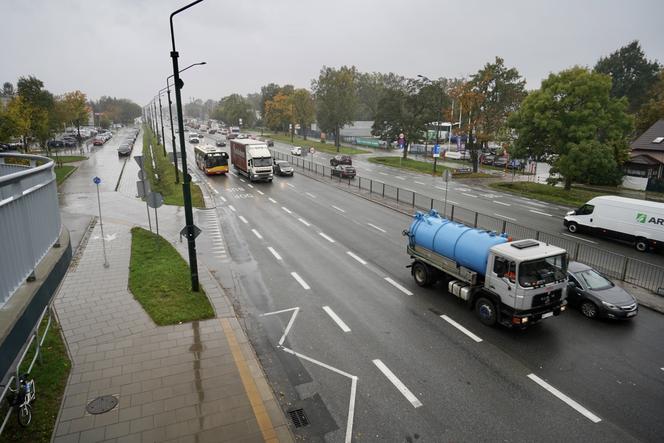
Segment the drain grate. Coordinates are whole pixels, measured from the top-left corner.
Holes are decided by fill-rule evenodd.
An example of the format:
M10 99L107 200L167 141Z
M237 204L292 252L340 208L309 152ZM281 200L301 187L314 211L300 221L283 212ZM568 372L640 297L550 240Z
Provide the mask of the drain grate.
M119 403L116 397L112 395L105 395L96 398L88 403L86 407L86 411L91 414L101 414L110 411Z
M298 428L306 426L310 423L303 409L296 409L298 410L289 411L288 413L295 427Z

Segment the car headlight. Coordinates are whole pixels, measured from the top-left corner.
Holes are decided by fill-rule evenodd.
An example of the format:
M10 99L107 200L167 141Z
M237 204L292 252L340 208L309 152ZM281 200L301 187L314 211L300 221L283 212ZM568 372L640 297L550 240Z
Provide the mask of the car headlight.
M602 304L606 307L610 309L617 309L619 308L615 305L611 303L605 302L607 301L602 301Z

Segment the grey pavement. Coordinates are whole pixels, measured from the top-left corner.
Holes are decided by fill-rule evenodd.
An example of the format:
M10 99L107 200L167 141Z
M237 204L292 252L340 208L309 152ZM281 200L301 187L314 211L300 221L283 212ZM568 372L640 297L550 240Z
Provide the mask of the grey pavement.
M106 251L109 266L105 267L95 188L89 177L108 172L109 164L120 171L121 163L116 163L114 147L92 151L90 160L83 162L61 190L61 205L64 223L77 233L73 246L78 248L68 272L55 298L54 305L72 360L72 369L53 437L53 442L206 441L292 441L292 434L253 350L222 287L207 269L205 261L199 261L200 282L215 310L216 318L208 320L170 326L156 326L128 290L131 227L147 225L145 204L134 197L135 191L128 183L135 183L136 169L130 170L130 159L125 166L125 172L116 192L116 182L106 177L101 194ZM165 206L159 209L160 233L185 256L187 243L180 243L178 232L184 224L182 208ZM86 404L101 395L114 395L119 403L109 412L96 415L86 412ZM212 211L199 210L196 217L210 221ZM230 279L230 275L221 274L218 279Z

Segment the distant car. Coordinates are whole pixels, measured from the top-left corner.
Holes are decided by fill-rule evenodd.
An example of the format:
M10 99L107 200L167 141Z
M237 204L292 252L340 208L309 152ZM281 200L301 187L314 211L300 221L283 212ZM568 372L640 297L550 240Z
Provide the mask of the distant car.
M290 151L292 155L301 156L302 154L302 148L298 146L292 147Z
M514 159L510 160L507 164L507 168L510 169L518 170L522 170L525 168L525 164L522 160Z
M330 159L330 164L331 166L344 165L352 165L352 160L350 156L348 155L336 155L336 156Z
M208 134L215 134L217 131L217 129L213 129L215 128L211 129L208 130Z
M495 157L494 155L483 155L481 158L481 163L487 165L492 165L494 161Z
M274 145L274 141L270 139L266 139L267 146L269 147L273 147Z
M493 166L504 168L508 164L508 160L507 157L496 157L493 162Z
M240 133L238 135L237 133L235 138L240 139L248 139L249 137L249 135L248 134Z
M118 152L118 156L123 156L131 154L132 146L129 142L125 141L126 142L121 143L117 150Z
M101 146L105 143L105 139L104 139L100 137L95 137L93 141L93 145L96 146Z
M568 300L570 304L578 307L583 315L589 318L603 317L613 319L630 319L638 314L638 304L635 298L622 288L617 286L607 278L589 266L578 262L570 262L568 268Z
M63 141L61 140L56 140L51 140L47 142L48 147L56 148L63 147L65 146ZM7 150L9 147L9 145L7 145Z
M198 137L196 136L190 136L189 139L189 143L196 144L198 144L200 141Z
M292 166L288 162L284 160L275 160L273 167L273 172L275 175L286 176L291 176L294 174L294 170Z
M356 174L355 168L350 165L340 164L332 168L331 173L332 176L337 176L341 178L354 178Z
M220 139L215 142L215 145L218 147L224 147L226 146L226 142L225 141Z

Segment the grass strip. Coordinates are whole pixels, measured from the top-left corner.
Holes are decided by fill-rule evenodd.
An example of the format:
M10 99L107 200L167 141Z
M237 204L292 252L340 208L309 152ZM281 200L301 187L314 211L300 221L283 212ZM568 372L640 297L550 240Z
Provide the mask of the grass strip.
M574 207L578 207L584 204L589 200L595 197L615 193L609 192L598 192L573 188L568 191L561 187L556 187L549 185L536 183L522 182L514 182L512 183L500 182L488 184L495 189L547 202L559 204Z
M69 163L87 160L88 157L84 156L66 155L62 155L54 156L56 155L52 155L48 158L50 158L56 162L61 163Z
M150 182L152 191L161 193L164 199L165 204L171 205L184 206L184 201L182 187L183 174L180 172L180 183L175 184L175 174L174 167L167 155L164 155L164 150L162 145L158 144L156 137L149 128L144 127L143 144L143 148L144 168ZM198 185L190 183L192 203L192 207L205 207L203 195ZM150 143L153 147L152 152L154 153L156 169L152 166L152 156L149 149ZM155 171L158 175L159 179L155 179Z
M400 156L391 156L387 157L372 157L368 158L369 162L388 166L399 169L408 170L429 175L433 175L433 163L416 160L409 158L404 159ZM492 177L491 175L482 173L455 173L453 168L438 164L436 168L435 176L441 176L445 170L450 170L455 178L459 179L466 178L487 178Z
M7 441L23 443L31 443L50 442L66 385L71 365L59 327L53 317L52 322L41 350L42 354L41 363L38 358L29 377L35 379L36 389L36 399L32 406L32 420L28 427L24 428L19 425L14 411L1 437L1 441ZM35 344L33 344L21 367L22 371L26 371L34 355ZM46 317L40 326L40 332L44 331L47 321ZM0 408L2 412L0 416L4 419L7 406Z
M278 141L296 146L300 146L304 148L314 147L317 152L324 152L332 154L345 154L349 155L354 154L361 154L370 153L371 151L344 146L343 145L339 148L339 152L334 145L334 141L330 141L330 143L323 143L310 138L306 140L299 136L295 136L292 143L290 135L274 134L267 134L263 135L272 139Z
M53 169L56 175L56 179L57 185L61 185L77 168L75 166L65 165L57 166Z
M214 311L201 287L199 292L191 292L189 267L172 245L160 236L138 227L131 229L132 237L129 284L130 291L157 325L168 325L210 318L214 318Z

